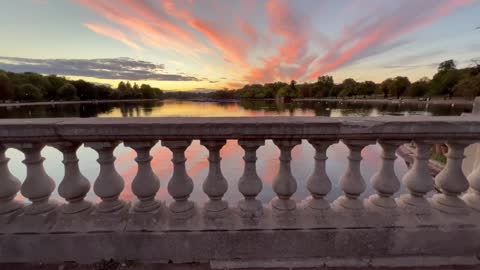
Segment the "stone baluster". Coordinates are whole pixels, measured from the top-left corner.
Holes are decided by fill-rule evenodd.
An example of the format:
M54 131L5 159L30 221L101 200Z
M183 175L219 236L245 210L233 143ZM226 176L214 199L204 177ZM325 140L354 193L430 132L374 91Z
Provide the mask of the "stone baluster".
M224 195L228 189L228 184L226 180L221 171L221 164L220 149L225 145L226 141L224 140L202 140L201 143L204 146L209 150L209 171L207 176L203 184L203 190L207 195L209 197L209 201L205 205L205 210L209 212L219 212L228 208L228 203L224 200L222 200Z
M238 143L244 149L245 153L243 158L245 162L245 165L243 174L239 180L238 184L238 188L244 197L238 204L242 216L247 217L260 217L263 213L262 203L255 197L261 192L263 186L262 181L258 175L256 169L256 163L257 159L256 152L259 147L265 144L265 140L239 140Z
M0 215L7 214L14 212L19 209L23 207L23 204L15 199L15 197L20 189L21 183L17 178L10 173L8 166L9 159L5 156L6 148L3 144L0 144Z
M153 171L151 165L152 156L150 154L150 149L157 143L154 141L139 141L137 142L125 142L125 145L134 149L137 153L136 161L138 165L138 171L132 183L132 191L140 201L134 205L134 211L139 212L151 212L156 210L160 207L160 203L154 198L160 187L160 181Z
M173 155L172 159L173 165L173 173L168 185L168 193L176 200L170 204L169 208L172 213L178 216L184 217L182 216L188 217L192 215L194 208L194 203L188 199L193 190L193 181L188 175L185 166L186 159L185 156L185 151L191 142L190 140L168 141L161 141L162 145L170 149Z
M41 155L41 151L44 147L44 143L23 143L14 145L25 154L25 158L23 162L26 166L27 173L26 178L21 187L21 194L25 197L29 199L32 203L25 208L25 214L32 215L44 214L53 210L57 207L57 203L53 200L50 199L51 194L55 189L55 181L44 171L43 163L45 159Z
M292 195L296 192L297 186L296 180L292 174L291 169L291 150L302 141L298 140L287 140L276 139L274 142L280 150L280 165L279 170L277 175L273 181L273 190L277 195L271 202L272 207L278 210L285 211L291 211L296 208L296 204L294 200L290 199Z
M315 160L314 169L307 181L307 190L311 193L311 197L307 199L307 206L313 209L318 210L324 210L330 208L330 204L324 197L331 191L332 185L331 181L326 173L326 164L327 156L326 152L329 146L335 142L331 140L309 140L309 141L315 149L316 151L314 158Z
M480 212L480 166L476 166L468 176L467 178L469 183L470 189L470 190L463 195L463 199L469 207L479 212ZM477 150L477 154L478 152L480 150Z
M68 203L61 206L62 213L69 214L78 213L90 209L93 203L85 200L86 195L90 189L90 182L82 174L79 169L78 160L76 152L81 145L80 143L62 142L53 144L53 146L62 152L65 171L64 177L60 184L58 189L59 195L63 197Z
M97 211L101 213L110 213L118 211L127 206L125 202L119 199L120 194L124 188L124 183L123 179L116 170L114 164L115 159L113 152L118 144L120 142L110 142L96 142L86 143L86 146L93 148L98 152L99 156L97 160L100 165L100 172L94 184L94 193L101 198L101 201L97 207Z
M432 201L435 208L443 212L451 214L468 214L468 209L466 203L458 197L463 193L469 189L469 183L462 170L462 164L464 157L464 149L470 143L461 141L449 141L447 144L448 147L447 160L445 167L435 178L435 183L442 193L434 195Z
M402 141L390 140L379 140L378 142L382 148L382 155L381 153L382 162L380 170L373 175L371 179L371 183L377 194L372 195L368 198L367 203L370 209L375 211L379 211L385 214L390 214L395 215L397 205L395 201L392 197L400 188L400 182L394 171L394 165L396 158L396 150L402 143Z
M371 143L370 141L356 140L342 140L343 143L349 148L348 165L346 172L344 174L340 179L340 184L343 191L344 195L339 198L333 203L342 209L357 211L363 208L363 203L359 198L362 193L366 190L366 184L360 170L360 164L362 159L361 152L363 148Z
M428 164L431 154L431 144L421 140L416 140L414 141L416 149L414 162L408 172L403 176L402 181L409 191L409 194L405 194L400 197L398 202L407 212L411 212L418 215L428 215L431 211L430 205L425 196L428 192L432 191L434 187L434 183L429 171Z

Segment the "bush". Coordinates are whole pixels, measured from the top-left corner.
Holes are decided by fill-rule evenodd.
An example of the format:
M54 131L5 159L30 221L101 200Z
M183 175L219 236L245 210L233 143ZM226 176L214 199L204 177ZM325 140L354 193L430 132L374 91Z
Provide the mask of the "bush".
M78 100L77 91L77 89L72 84L68 83L67 83L58 89L58 97L63 100Z
M0 101L3 100L10 100L14 98L14 88L12 83L8 77L4 74L1 74L0 72Z
M31 84L24 84L19 87L18 88L16 92L16 97L18 100L27 101L39 101L43 98L41 89Z

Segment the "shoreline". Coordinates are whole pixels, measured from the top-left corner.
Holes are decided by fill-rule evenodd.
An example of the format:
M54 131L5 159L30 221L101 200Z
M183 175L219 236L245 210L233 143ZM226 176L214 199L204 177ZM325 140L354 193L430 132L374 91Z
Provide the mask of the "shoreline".
M397 104L420 105L448 105L452 106L456 105L467 106L473 106L474 100L456 99L432 99L428 101L427 100L411 99L378 99L368 98L364 99L320 98L297 98L292 100L295 102L312 101L335 102L358 104ZM95 100L73 101L52 101L30 102L8 103L0 103L0 107L10 107L33 106L64 105L75 104L88 104L111 103L123 103L146 102L155 102L160 101L171 100L173 99L128 99L124 100ZM178 101L209 102L238 102L242 99L228 100L221 100L210 99L206 100L196 99L178 99ZM271 101L276 99L247 99L245 100L258 101Z
M426 100L422 100L410 98L406 99L375 99L371 98L361 99L346 99L336 98L338 99L330 98L305 98L301 99L293 99L293 101L318 101L331 102L354 103L359 103L382 104L409 104L413 105L417 104L424 105L459 105L468 106L473 105L474 101L473 100L459 99L458 98L454 99L437 99L435 98L428 101Z
M95 100L73 101L51 101L31 102L9 103L0 103L0 107L11 107L32 106L36 106L57 105L81 104L88 104L111 103L125 103L140 102L155 101L153 102L159 101L163 101L163 99L128 99L124 100Z

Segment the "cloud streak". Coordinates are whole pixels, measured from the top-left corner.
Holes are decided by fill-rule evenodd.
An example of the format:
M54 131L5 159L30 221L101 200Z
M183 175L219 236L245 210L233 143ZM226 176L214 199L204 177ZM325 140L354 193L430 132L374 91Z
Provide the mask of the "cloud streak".
M452 12L459 7L471 4L473 0L447 0L439 1L425 0L420 2L406 1L402 2L400 6L389 12L382 13L376 17L365 17L344 29L344 33L336 40L335 45L321 58L314 63L316 70L309 75L307 79L314 79L321 75L375 54L378 54L386 51L389 43L421 28L429 25Z
M142 48L137 44L129 39L126 34L125 34L121 31L114 28L107 26L94 24L86 23L83 25L95 33L100 34L106 36L119 41L129 47L137 50L141 50Z
M90 77L102 79L130 80L134 81L141 80L174 81L201 81L195 77L176 74L169 74L165 72L163 64L155 64L150 62L132 59L133 58L112 58L90 59L41 59L8 57L0 57L0 68L12 72L34 72L44 74L55 74L67 76L71 76Z
M406 0L398 1L370 0L367 8L364 1L354 0L340 4L336 1L311 1L265 0L225 1L207 0L200 2L192 0L120 0L116 1L102 0L76 0L76 2L107 19L112 26L93 22L83 23L92 31L119 41L133 49L148 47L175 52L184 56L194 56L195 61L204 61L213 62L217 71L225 75L226 66L237 82L260 83L281 80L314 80L320 75L332 72L372 56L376 56L416 41L410 34L429 26L462 7L472 4L475 0ZM331 24L319 25L317 20L327 13L333 2L341 7L334 9L337 15L349 20L343 20L339 30L331 29L338 26ZM231 10L235 11L233 18L228 15ZM311 11L315 4L315 12Z

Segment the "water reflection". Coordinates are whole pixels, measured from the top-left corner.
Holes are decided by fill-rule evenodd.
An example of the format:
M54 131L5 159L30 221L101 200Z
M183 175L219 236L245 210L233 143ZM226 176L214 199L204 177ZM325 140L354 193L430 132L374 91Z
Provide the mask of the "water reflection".
M415 115L459 115L469 109L459 106L454 107L438 105L433 106L396 104L348 104L340 102L296 102L288 104L280 104L273 101L249 101L216 103L212 102L186 102L167 101L162 102L83 104L48 106L15 107L0 107L0 116L4 118L53 117L148 117L171 116L324 116L336 117L343 116ZM224 197L232 203L241 199L242 195L238 192L237 183L243 171L244 163L242 158L244 152L235 140L228 140L226 145L221 150L223 172L230 186ZM208 150L197 141L193 141L190 147L186 150L187 170L195 184L191 198L200 203L209 200L202 191L201 186L208 172ZM274 197L272 182L277 172L279 165L278 157L281 151L268 139L265 145L258 149L257 174L263 179L264 187L258 198L265 203ZM301 145L296 146L292 152L292 171L298 182L298 189L292 199L301 200L309 195L306 189L306 181L313 169L314 161L314 148L304 140ZM342 194L338 181L346 169L348 149L344 144L338 143L328 148L327 172L333 183L333 189L327 198L331 200ZM137 166L134 160L136 154L133 149L120 145L113 154L117 157L115 164L120 174L124 177L126 189L121 194L122 198L131 200L135 197L131 191L131 183L137 171ZM161 188L157 195L159 199L171 201L166 189L167 183L172 173L171 152L159 143L150 151L153 157L152 166L161 181ZM371 176L379 169L381 148L377 145L370 145L362 151L363 160L361 164L362 175L368 183ZM41 154L46 158L45 167L47 173L59 184L64 174L61 153L52 147L46 147ZM77 151L80 161L80 168L83 174L93 182L99 172L99 165L95 161L99 156L93 149L82 147ZM9 149L6 154L11 160L9 166L13 174L21 180L25 179L25 167L22 161L25 155L14 149ZM403 160L399 158L395 163L395 170L400 178L407 170ZM98 200L91 190L87 197L92 200ZM374 192L368 184L366 195ZM62 201L55 190L54 197Z
M62 117L151 117L174 116L209 116L213 117L222 116L323 116L331 117L352 116L410 115L431 115L435 116L450 115L460 115L464 112L471 112L471 105L459 105L453 106L446 104L429 105L425 104L382 104L360 103L353 104L340 101L333 102L317 101L306 101L287 103L279 103L272 100L268 100L229 102L203 102L166 100L168 101L156 101L121 103L100 103L32 106L14 106L0 107L0 118L42 118L49 117L53 118Z

